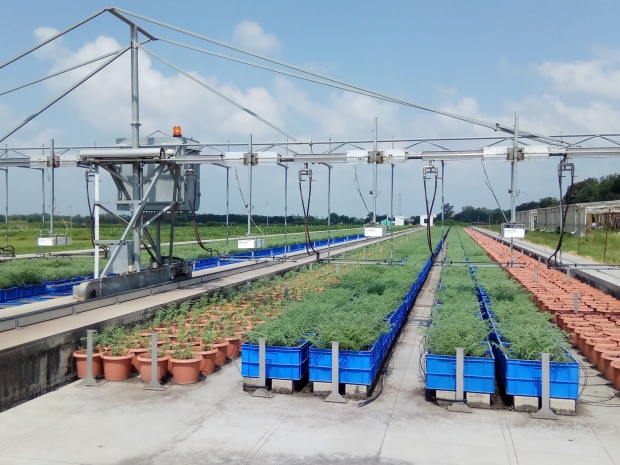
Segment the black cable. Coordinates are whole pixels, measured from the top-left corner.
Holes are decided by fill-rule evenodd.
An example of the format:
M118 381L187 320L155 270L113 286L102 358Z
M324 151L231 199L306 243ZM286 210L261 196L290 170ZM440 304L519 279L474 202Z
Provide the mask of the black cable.
M185 189L186 195L190 204L194 232L195 238L197 243L202 249L211 254L211 257L220 255L218 251L210 247L205 246L201 239L198 228L195 208L197 195L197 190L198 189L194 188L193 202L189 199L189 194L187 184L185 181Z
M305 233L305 245L306 251L308 255L316 255L318 261L320 257L320 253L316 251L311 243L310 237L309 226L309 213L310 209L311 193L312 179L310 174L308 181L309 184L307 208L304 200L302 186L303 179L300 174L299 181L299 187L302 209L304 217ZM311 248L312 252L309 252Z
M427 240L428 245L431 255L435 254L434 253L431 235L430 223L432 222L431 215L432 209L433 209L437 191L438 184L438 180L436 174L435 177L434 192L431 204L429 210L428 196L426 182L426 176L424 173L424 181L423 185L424 187L425 201L427 216L426 226Z
M357 190L363 203L369 217L371 216L370 213L371 213L366 203L362 193L359 185L359 181L357 173L357 165L354 165L354 181L356 182Z
M550 268L558 265L557 260L557 255L562 246L565 226L568 210L569 209L572 195L572 191L574 184L574 169L571 169L571 183L567 190L566 198L567 200L566 209L563 205L562 186L562 172L561 168L565 161L563 159L558 170L558 178L560 193L560 206L562 214L562 219L560 227L560 235L557 246L553 254L548 258L547 267ZM551 264L553 259L553 265Z
M491 185L490 180L486 171L485 164L484 166L484 162L481 158L480 162L481 160L482 167L486 178L485 183L491 192L505 221L508 223L508 220L497 198Z

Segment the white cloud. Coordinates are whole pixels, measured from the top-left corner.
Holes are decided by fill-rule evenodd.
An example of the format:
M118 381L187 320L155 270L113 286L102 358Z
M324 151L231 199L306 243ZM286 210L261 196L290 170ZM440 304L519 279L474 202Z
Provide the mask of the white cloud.
M541 76L549 78L560 92L569 93L581 93L617 99L620 98L620 63L617 53L611 52L594 58L588 61L560 62L545 62L535 67Z
M280 42L274 34L265 32L261 25L256 22L245 20L238 24L235 28L233 37L233 41L241 47L254 51L262 53L276 53L280 50L281 46Z

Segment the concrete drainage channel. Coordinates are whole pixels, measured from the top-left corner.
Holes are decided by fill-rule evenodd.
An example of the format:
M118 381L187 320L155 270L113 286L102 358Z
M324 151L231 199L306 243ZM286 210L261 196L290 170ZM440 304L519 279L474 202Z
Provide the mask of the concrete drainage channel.
M131 326L151 319L160 307L173 302L179 304L200 295L238 287L249 281L275 276L312 263L316 259L302 252L288 257L292 261L282 261L267 259L231 266L224 270L207 270L194 278L151 289L143 289L130 293L79 303L74 302L70 297L64 298L65 304L53 308L29 312L25 307L10 309L11 315L0 320L0 331L4 331L0 344L0 412L18 404L60 387L75 380L76 375L72 357L80 338L84 337L89 329L100 331L107 326ZM330 246L334 255L391 239L386 237ZM394 237L419 231L420 230L397 232Z

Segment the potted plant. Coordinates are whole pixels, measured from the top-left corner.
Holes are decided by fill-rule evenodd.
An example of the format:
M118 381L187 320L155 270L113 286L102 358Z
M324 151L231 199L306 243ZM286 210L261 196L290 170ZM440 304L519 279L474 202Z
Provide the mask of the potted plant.
M215 339L215 334L211 331L203 331L200 338L201 342L197 354L201 355L202 359L203 359L200 366L200 370L202 374L207 375L213 373L216 368L216 357L218 353L218 350L213 348L212 345Z
M181 347L179 346L173 353L171 357L173 380L178 384L190 384L195 383L198 381L200 374L200 368L203 358L191 350L189 346Z
M137 357L139 364L139 369L141 380L147 383L151 381L152 377L151 378L152 371L151 348L148 348L148 350ZM168 367L168 363L171 357L171 356L165 353L160 347L157 352L157 380L160 381L169 374Z
M80 343L77 350L73 352L73 356L76 361L77 374L78 378L85 378L87 371L87 355L86 351L87 337L80 338ZM93 336L92 375L96 378L102 375L103 371L102 352L102 347L99 341L99 334L95 333Z
M102 354L104 378L108 381L121 381L129 378L131 371L133 354L129 353L127 345L123 342L113 344L109 348L109 352L103 355Z

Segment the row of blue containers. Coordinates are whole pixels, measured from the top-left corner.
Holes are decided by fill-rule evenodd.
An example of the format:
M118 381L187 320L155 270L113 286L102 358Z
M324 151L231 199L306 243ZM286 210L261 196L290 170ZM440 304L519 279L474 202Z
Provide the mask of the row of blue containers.
M39 284L26 285L0 289L0 303L15 301L46 295L58 296L71 294L74 286L83 281L93 279L93 276L82 276L78 277L51 281L43 281ZM231 263L258 258L270 257L285 254L285 247L275 247L246 252L242 252L222 257L215 257L193 260L192 265L194 271L204 269L227 265ZM331 244L336 244L364 238L364 235L352 235L350 236L340 237L331 239ZM290 245L286 247L286 253L296 252L305 249L306 244L304 243ZM312 242L312 247L320 247L328 245L328 239Z
M542 396L542 361L536 361L513 359L508 358L499 346L507 347L509 344L496 326L496 318L492 308L492 303L483 287L478 284L478 296L483 309L483 314L491 323L491 330L490 337L494 354L498 362L498 372L501 377L507 394L512 395L538 397ZM573 357L559 342L557 350L570 359L570 362L550 362L550 394L551 398L577 399L579 395L579 364Z
M443 244L443 239L437 246L432 256L428 258L408 292L397 309L385 318L390 324L391 330L380 337L367 351L339 350L339 383L363 385L372 385L376 377L383 360L406 317L431 268L434 259ZM307 374L310 382L332 382L332 352L331 348L324 349L318 348L308 342L302 341L298 347L288 347L266 346L266 378L274 379L299 380ZM258 377L259 373L258 345L243 343L242 348L242 377Z
M480 357L464 356L464 374L463 385L464 392L482 393L491 394L495 392L495 358L488 340L483 342L488 348L486 357ZM438 355L432 354L427 351L425 357L426 389L452 391L456 391L456 356L452 355ZM436 306L441 306L437 302ZM482 318L482 312L479 317ZM442 288L443 284L439 286Z
M194 260L192 264L194 271L206 269L225 265L234 262L250 260L278 256L287 253L291 253L305 250L307 243L298 243L298 244L254 250L252 251L245 251L218 257L213 257ZM364 235L351 235L343 237L332 238L331 242L326 239L309 243L308 247L315 247L315 248L327 246L329 241L332 245L361 239L365 237Z
M481 305L481 316L491 322L490 338L492 358L465 357L464 366L464 391L471 392L493 393L495 371L500 376L507 394L513 396L542 397L542 362L508 358L499 346L509 346L496 325L496 317L493 311L491 300L486 291L476 278L477 268L470 264L470 270L477 288L478 299ZM579 394L579 364L559 342L558 350L571 359L571 362L550 362L550 396L554 398L577 399ZM455 390L456 370L456 357L431 355L427 354L427 389Z

